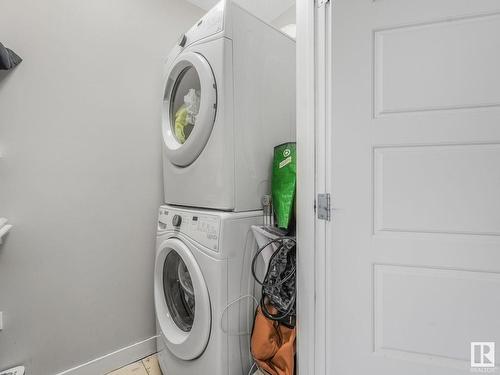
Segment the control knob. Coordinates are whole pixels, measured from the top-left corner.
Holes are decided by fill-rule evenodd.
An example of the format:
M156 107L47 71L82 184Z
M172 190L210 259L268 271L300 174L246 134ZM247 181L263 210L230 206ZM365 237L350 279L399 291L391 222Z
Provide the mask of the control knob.
M182 218L181 216L176 214L176 215L173 216L172 221L173 226L178 227L180 226L182 222Z

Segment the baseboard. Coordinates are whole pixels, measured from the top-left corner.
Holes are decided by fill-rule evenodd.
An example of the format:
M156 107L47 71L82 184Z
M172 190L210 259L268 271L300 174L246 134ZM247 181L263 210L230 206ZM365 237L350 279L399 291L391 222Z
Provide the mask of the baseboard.
M57 375L103 375L111 371L148 356L156 352L156 335L145 340L138 342L105 355L75 367L56 374Z

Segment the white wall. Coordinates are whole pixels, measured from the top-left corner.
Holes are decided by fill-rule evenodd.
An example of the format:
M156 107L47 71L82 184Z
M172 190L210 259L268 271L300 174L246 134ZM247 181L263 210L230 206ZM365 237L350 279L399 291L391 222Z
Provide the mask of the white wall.
M0 169L0 217L5 216L15 225L5 244L0 247L0 311L4 312L4 330L0 332L0 368L20 363L27 364L30 375L53 374L155 335L152 278L157 208L161 202L160 105L162 94L162 61L179 36L201 16L201 10L181 0L0 0L0 40L17 51L25 60L14 72L0 75Z
M296 6L294 2L286 11L285 11L279 16L270 22L275 26L275 27L280 28L290 24L295 24L296 22Z

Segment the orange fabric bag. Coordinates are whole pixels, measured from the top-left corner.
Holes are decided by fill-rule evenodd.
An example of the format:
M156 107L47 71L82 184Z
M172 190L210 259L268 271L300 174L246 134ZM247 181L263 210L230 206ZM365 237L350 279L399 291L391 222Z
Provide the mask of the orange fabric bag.
M273 321L264 316L259 306L257 311L252 334L251 345L252 354L260 369L264 370L271 375L293 375L295 362L295 347L296 329L288 327L275 321ZM270 306L269 310L274 309Z

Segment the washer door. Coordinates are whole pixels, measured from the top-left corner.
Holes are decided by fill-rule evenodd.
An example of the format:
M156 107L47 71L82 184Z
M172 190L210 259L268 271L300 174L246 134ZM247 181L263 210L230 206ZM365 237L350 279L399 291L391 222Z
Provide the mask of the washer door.
M156 258L154 288L156 313L160 328L166 340L166 344L170 351L177 357L184 360L191 360L200 356L208 343L211 327L211 310L208 290L201 271L193 255L187 246L180 240L176 238L169 238L162 244Z
M203 150L208 141L214 124L217 107L217 99L216 82L210 65L202 55L192 52L188 52L180 55L173 64L169 72L164 95L162 125L166 154L171 163L180 167L184 167L194 162Z

